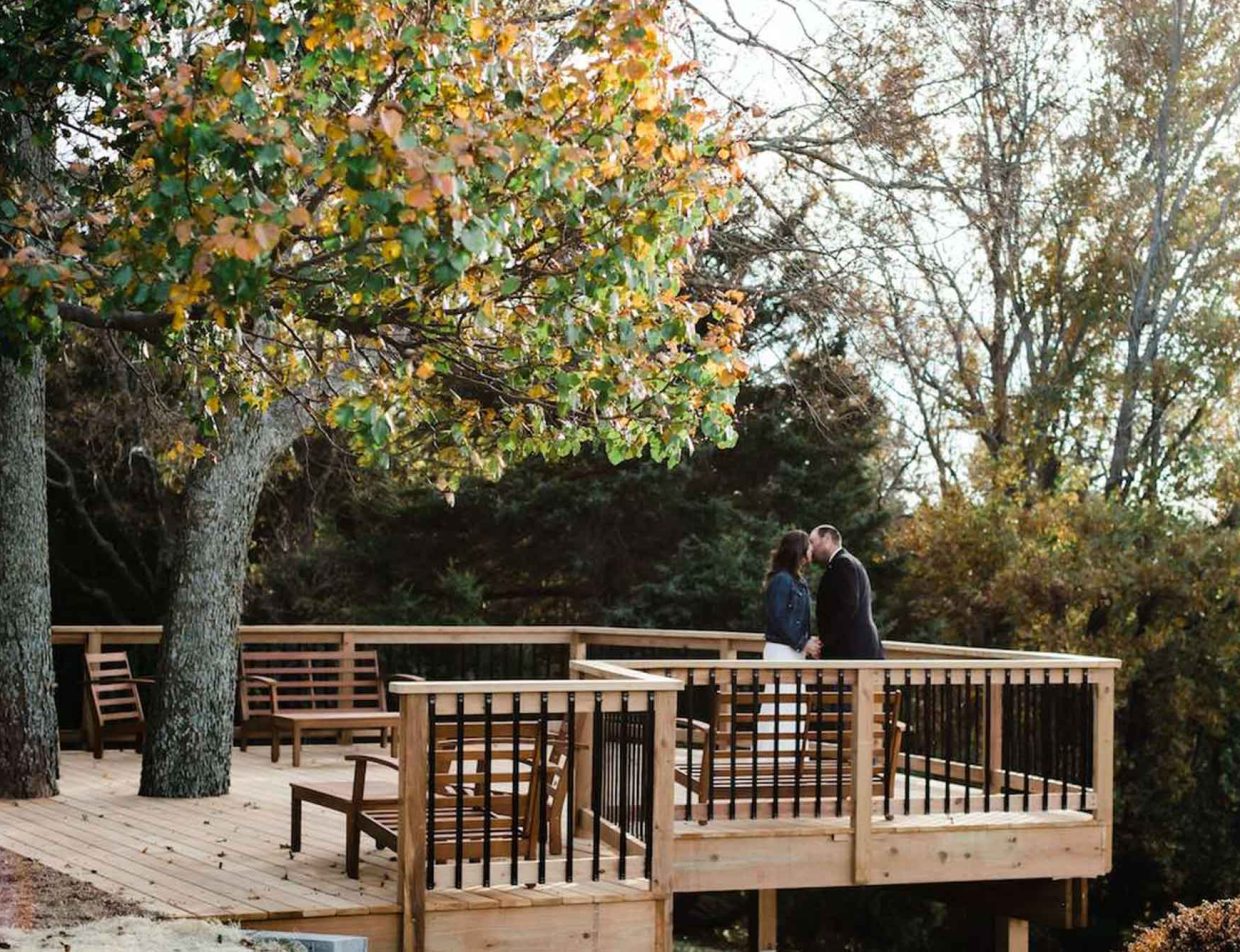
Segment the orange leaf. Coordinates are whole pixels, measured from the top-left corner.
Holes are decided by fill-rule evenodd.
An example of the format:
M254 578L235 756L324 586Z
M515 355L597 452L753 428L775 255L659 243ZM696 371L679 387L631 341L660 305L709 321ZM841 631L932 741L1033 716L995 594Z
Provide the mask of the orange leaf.
M391 107L383 107L380 112L380 125L383 130L392 140L396 140L400 134L403 124L403 116L398 109Z
M239 73L235 70L230 69L224 72L219 78L219 83L220 87L227 95L231 96L238 92L242 86L242 79Z
M287 218L289 225L293 227L305 227L311 224L311 220L309 212L302 206L296 206L288 212Z
M257 242L249 238L240 238L235 241L233 248L234 255L244 261L255 261L260 252L260 248Z
M279 241L280 229L278 225L270 222L263 222L254 226L253 230L254 236L260 248L264 251L271 251Z
M433 203L433 198L429 190L423 187L419 186L405 190L404 199L406 205L415 209L424 209L432 207Z

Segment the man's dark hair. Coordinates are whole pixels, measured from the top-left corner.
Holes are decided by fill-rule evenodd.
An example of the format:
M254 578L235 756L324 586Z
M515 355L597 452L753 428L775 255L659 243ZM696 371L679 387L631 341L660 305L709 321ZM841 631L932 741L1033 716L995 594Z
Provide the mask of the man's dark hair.
M825 535L831 538L837 546L842 545L842 537L838 529L831 525L827 524L818 525L811 534L818 535Z

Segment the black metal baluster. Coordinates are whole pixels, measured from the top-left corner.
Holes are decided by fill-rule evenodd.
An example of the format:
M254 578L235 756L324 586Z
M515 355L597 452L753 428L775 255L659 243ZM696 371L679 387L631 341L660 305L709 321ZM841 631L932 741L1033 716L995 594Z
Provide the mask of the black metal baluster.
M844 673L842 669L837 669L835 709L836 724L836 768L835 777L836 783L835 812L837 817L842 816L843 812L843 783L842 779L844 766L844 703L843 699ZM855 715L855 680L853 686L853 710Z
M892 741L893 723L892 725L893 714L891 702L891 687L890 670L885 668L883 682L883 718L884 748L882 754L883 810L884 818L891 817L890 790L889 778L887 774L887 765L894 762L890 755Z
M714 766L716 751L716 713L720 703L718 695L716 680L716 673L713 669L709 671L708 680L710 699L710 706L708 710L708 730L707 745L709 753L704 752L701 768L701 783L707 783L706 791L707 801L707 821L713 821L715 804L715 777ZM709 757L711 766L709 773L707 771L707 757Z
M547 808L547 761L549 756L548 745L548 693L542 692L540 696L540 709L539 714L537 760L539 765L538 784L538 798L536 806L536 817L538 842L538 883L545 883L548 833L549 829L549 812Z
M780 788L779 783L779 765L782 751L780 716L781 697L780 684L780 672L776 670L773 677L775 698L774 709L774 745L772 771L773 775L773 787L772 818L778 817Z
M1085 811L1087 807L1087 798L1086 791L1092 768L1092 732L1091 728L1092 712L1092 701L1088 668L1082 671L1081 698L1081 738L1082 758L1080 780L1080 810Z
M1053 706L1050 702L1051 680L1050 668L1043 670L1043 683L1041 695L1041 725L1043 734L1042 793L1042 810L1046 812L1049 808L1049 789L1054 761L1053 724L1050 719L1054 716Z
M458 693L456 697L456 773L455 814L456 823L455 836L454 883L457 890L463 886L464 799L464 753L465 749L464 726L464 694Z
M592 842L592 880L599 881L601 868L601 824L603 769L603 746L604 742L603 725L602 698L601 692L595 692L594 697L592 759L591 805L593 817Z
M952 757L953 753L952 720L953 696L950 670L945 670L944 675L944 714L945 772L944 812L951 814L951 784L953 764Z
M567 882L573 882L573 865L577 811L575 781L576 735L575 714L575 692L569 691L567 698L567 741L566 762L565 767L567 788L566 792L568 807L567 834L565 844L565 877Z
M906 816L911 813L911 757L909 740L905 739L903 746L905 779L903 809ZM910 710L912 703L911 680L911 672L908 668L904 670L904 703ZM907 716L910 723L914 720L910 712Z
M647 880L651 879L654 844L653 825L654 775L655 696L652 691L647 693L647 709L645 718L644 757L644 824L643 836L645 843L644 875Z
M1033 737L1033 720L1030 716L1031 689L1031 670L1027 668L1024 672L1023 699L1021 704L1022 716L1021 732L1024 738L1023 759L1024 780L1023 801L1022 807L1025 812L1029 811L1030 792L1029 787Z
M426 848L427 862L426 879L427 889L435 889L435 800L436 778L436 696L431 693L428 697L428 716L429 730L427 764L427 839Z
M686 776L688 780L685 786L686 791L685 820L692 819L693 813L692 801L693 775L694 708L694 674L693 669L688 669L686 680L687 687L686 692L687 722L686 726L687 746L686 755L687 759ZM705 761L705 753L702 760Z
M990 812L991 808L992 779L991 775L992 755L992 670L986 669L984 677L983 703L985 708L984 719L984 792L985 797L984 812Z
M1071 741L1071 733L1066 727L1068 719L1066 708L1066 703L1071 694L1069 669L1065 668L1063 672L1063 688L1061 692L1059 708L1060 712L1059 725L1059 730L1063 737L1063 755L1061 760L1060 773L1061 791L1060 808L1066 811L1068 804L1068 787L1071 770L1069 753Z
M759 683L758 672L755 668L751 673L751 703L752 707L750 720L751 732L750 760L751 764L751 785L750 818L757 818L757 807L759 794L758 789L758 732L760 705L759 700Z
M483 695L484 722L483 807L483 862L482 874L484 887L491 886L492 787L493 719L493 695L489 691Z
M923 742L924 752L924 801L923 812L927 815L931 813L932 803L931 795L932 777L931 761L933 748L934 714L934 688L931 670L927 669L925 675L924 689L925 693L923 708L926 729Z
M731 693L729 701L730 738L729 803L729 819L736 819L736 783L737 717L737 699L738 701L736 670L732 669L730 673L730 679Z
M1011 776L1012 750L1014 748L1015 730L1010 728L1014 723L1014 712L1015 700L1011 685L1011 669L1004 669L1004 685L1000 688L1002 704L1001 751L1004 778L1003 787L1003 804L1004 812L1010 812Z
M972 756L972 738L974 727L974 699L971 680L971 671L966 670L964 688L965 720L963 741L964 751L963 755L964 773L964 810L966 814L971 812L970 795Z
M628 729L629 715L629 691L624 691L621 695L621 742L619 754L619 776L621 780L619 787L620 812L619 821L620 834L619 851L619 880L626 879L627 868L629 803L628 763L629 757Z
M819 666L815 673L815 708L816 712L815 733L816 754L815 759L815 817L820 817L822 813L822 744L824 728L824 698L823 671Z
M801 803L801 787L803 764L803 759L801 745L803 741L803 722L802 715L803 693L803 672L798 669L795 674L795 695L796 701L793 744L794 758L794 793L793 814L794 818L799 818Z
M510 876L510 885L518 885L518 859L521 816L519 801L520 771L520 692L513 692L511 720L512 734L511 742L512 750L512 810L510 827L511 831Z

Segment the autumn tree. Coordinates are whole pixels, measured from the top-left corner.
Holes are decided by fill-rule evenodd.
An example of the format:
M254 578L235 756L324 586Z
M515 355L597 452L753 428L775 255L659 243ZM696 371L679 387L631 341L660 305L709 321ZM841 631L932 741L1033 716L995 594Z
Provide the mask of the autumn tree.
M442 2L414 8L370 0L331 3L222 5L196 9L163 34L153 25L143 39L170 57L157 81L127 86L112 114L91 116L125 157L121 186L105 189L91 168L77 168L72 203L17 212L18 248L2 268L25 309L137 335L143 345L174 355L198 434L171 447L168 463L185 479L185 514L144 763L142 792L152 795L208 795L227 791L235 660L233 643L254 509L267 467L310 425L334 427L364 462L428 481L447 494L467 471L498 478L507 461L534 454L564 457L597 440L614 460L645 451L672 461L698 438L731 439L731 405L744 365L735 350L745 315L730 295L688 297L680 280L701 229L728 211L728 165L741 148L701 134L704 111L682 94L660 31L660 4L598 3L544 25L521 3ZM86 22L95 34L115 24L115 15L97 7Z

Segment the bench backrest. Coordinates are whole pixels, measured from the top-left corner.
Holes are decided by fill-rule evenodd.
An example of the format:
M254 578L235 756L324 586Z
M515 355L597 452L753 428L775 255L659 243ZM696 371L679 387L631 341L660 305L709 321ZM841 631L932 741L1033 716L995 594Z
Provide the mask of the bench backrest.
M129 721L141 722L145 719L137 687L133 680L127 653L122 651L103 653L85 653L85 661L91 700L97 724L103 725L114 722Z
M244 651L240 653L238 689L242 719L272 714L271 687L263 678L274 682L277 711L320 710L387 710L386 692L380 676L377 652L373 650L336 651Z

